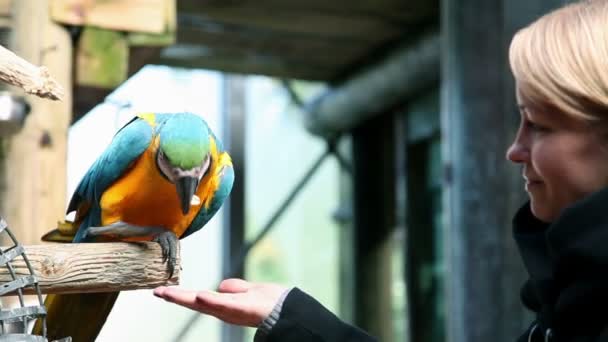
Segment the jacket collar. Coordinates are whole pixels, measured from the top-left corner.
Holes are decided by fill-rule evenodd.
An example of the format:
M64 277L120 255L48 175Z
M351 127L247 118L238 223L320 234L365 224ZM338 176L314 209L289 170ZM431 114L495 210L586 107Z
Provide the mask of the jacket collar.
M520 250L524 263L531 276L543 278L550 275L550 271L555 265L550 265L566 257L583 256L598 258L605 257L604 262L608 263L608 249L606 245L608 241L608 187L588 196L565 209L555 222L551 223L542 222L532 214L529 201L520 208L513 219L514 237Z
M552 223L545 223L535 218L531 211L529 201L518 211L513 220L514 236L530 278L528 285L531 291L521 292L524 303L538 303L538 306L528 306L539 314L538 319L566 333L581 329L588 332L593 331L602 324L592 313L597 309L604 308L608 303L608 297L605 293L608 286L608 247L608 187L588 196L569 207Z

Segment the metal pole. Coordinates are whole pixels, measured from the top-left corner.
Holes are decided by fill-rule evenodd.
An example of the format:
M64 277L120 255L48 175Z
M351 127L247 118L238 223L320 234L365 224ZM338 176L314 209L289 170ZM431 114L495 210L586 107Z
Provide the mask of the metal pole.
M413 42L404 43L382 61L367 69L335 88L330 88L328 92L309 103L305 109L311 114L307 117L306 126L311 133L327 137L333 137L349 131L371 117L385 113L387 108L393 108L410 98L424 91L435 87L439 78L440 52L440 40L437 32L430 32L419 37Z
M232 268L233 263L240 257L239 253L245 243L245 179L246 169L245 146L246 120L245 95L245 76L225 75L223 79L224 116L224 143L232 158L235 175L234 185L224 209L223 250L223 261L222 274L232 272L233 277L244 278L244 262L236 269ZM227 342L238 341L243 341L245 335L243 327L227 324L222 324L221 332L222 340Z

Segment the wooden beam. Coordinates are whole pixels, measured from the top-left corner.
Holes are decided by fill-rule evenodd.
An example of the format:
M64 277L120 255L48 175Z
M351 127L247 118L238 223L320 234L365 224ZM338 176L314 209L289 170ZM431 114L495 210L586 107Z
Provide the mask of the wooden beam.
M202 12L221 7L231 8L242 7L257 7L263 10L289 10L303 14L312 13L321 13L345 16L354 16L390 20L405 20L409 22L415 21L429 16L438 14L439 0L368 0L347 2L343 1L309 0L294 0L290 1L278 0L233 0L229 1L221 0L179 0L178 5L178 11L193 12L198 11Z
M81 85L105 88L115 88L127 79L129 58L129 47L126 37L123 33L94 27L85 27L80 38L76 58L76 84Z
M304 60L296 61L283 60L278 56L271 56L259 54L249 54L240 52L226 51L218 51L195 46L187 47L182 47L176 45L165 49L158 62L165 65L188 68L199 68L217 70L227 72L249 74L258 74L279 77L293 78L311 80L329 80L342 70L336 68L312 65Z
M139 242L137 243L64 243L24 246L25 253L31 265L38 280L41 292L47 294L102 292L111 292L152 288L163 285L175 285L179 283L180 269L180 261L178 252L178 264L173 275L169 278L166 264L162 260L162 252L159 244L154 242ZM17 257L11 263L16 273L17 278L29 276L30 272L23 258ZM6 267L0 267L0 284L5 284L13 280ZM33 287L27 287L24 293L31 294L35 293Z
M180 18L184 17L201 17L207 20L216 22L221 25L236 25L247 26L254 30L259 29L270 30L288 33L298 33L311 34L331 38L355 38L370 41L387 37L398 35L408 26L406 21L393 21L364 14L358 15L343 15L330 12L310 11L303 7L299 9L285 8L281 6L261 7L257 3L245 6L209 6L193 11L180 11Z
M102 28L114 30L143 32L154 33L163 33L166 27L166 2L176 0L140 0L136 1L128 0L115 0L111 1L103 0L50 0L50 11L52 19L64 24L83 26L96 26Z
M23 59L4 47L0 46L0 80L21 88L28 93L53 100L60 100L63 95L63 88L51 77L47 68L35 66Z
M130 46L165 46L173 44L176 40L177 19L176 0L164 0L165 12L165 28L160 34L140 32L131 32L126 35Z
M178 44L193 45L199 45L209 51L232 51L240 54L254 56L274 56L296 65L298 61L313 65L322 65L326 67L348 65L364 55L373 44L367 41L352 39L333 39L314 35L296 34L268 31L257 31L245 26L226 26L210 21L204 21L209 28L201 27L194 27L190 25L182 25L177 36ZM211 27L217 28L212 31Z

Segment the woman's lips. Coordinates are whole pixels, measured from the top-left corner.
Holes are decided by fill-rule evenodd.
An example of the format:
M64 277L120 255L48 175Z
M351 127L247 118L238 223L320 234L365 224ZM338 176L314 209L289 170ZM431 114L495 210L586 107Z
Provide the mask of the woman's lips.
M530 180L526 180L525 186L525 190L529 192L532 189L536 187L537 187L543 183L540 181Z

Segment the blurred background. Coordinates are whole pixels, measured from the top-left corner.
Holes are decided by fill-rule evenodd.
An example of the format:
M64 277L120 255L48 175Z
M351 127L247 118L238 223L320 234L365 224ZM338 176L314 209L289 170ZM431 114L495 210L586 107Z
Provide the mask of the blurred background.
M513 341L530 320L518 300L524 272L511 237L510 218L525 199L518 169L505 162L504 154L517 128L518 116L507 56L509 41L518 29L567 0L360 0L356 1L280 0L0 0L0 43L36 65L45 65L68 93L61 103L23 96L31 110L24 120L10 122L0 113L0 213L23 244L38 244L40 236L64 217L65 206L82 175L112 139L113 134L136 113L192 111L204 117L233 158L237 178L229 201L204 229L183 241L181 286L193 289L212 289L227 276L299 286L346 321L357 325L385 341ZM122 292L97 341L251 341L255 330L234 327L154 298L150 290ZM18 90L5 87L11 94L22 95Z

